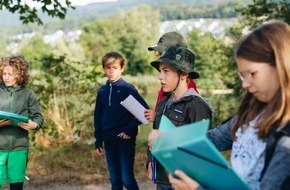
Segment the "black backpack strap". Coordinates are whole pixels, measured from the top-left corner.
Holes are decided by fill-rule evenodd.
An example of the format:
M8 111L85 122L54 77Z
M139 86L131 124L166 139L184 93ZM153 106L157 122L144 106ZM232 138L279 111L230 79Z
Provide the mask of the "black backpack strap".
M281 186L280 190L289 190L290 188L290 176L288 176L283 182Z
M261 173L260 180L260 182L270 162L274 152L277 144L281 137L285 136L290 136L290 123L288 123L280 130L276 132L275 132L271 135L269 137L266 148L265 158L265 162L264 167Z

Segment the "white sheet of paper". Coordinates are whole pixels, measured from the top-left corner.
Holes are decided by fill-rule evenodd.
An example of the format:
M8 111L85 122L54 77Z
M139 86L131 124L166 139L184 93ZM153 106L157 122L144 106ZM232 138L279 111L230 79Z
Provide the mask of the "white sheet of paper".
M130 95L123 101L119 103L123 106L132 114L141 122L146 125L149 123L147 119L146 119L144 115L145 107L141 104L131 95Z

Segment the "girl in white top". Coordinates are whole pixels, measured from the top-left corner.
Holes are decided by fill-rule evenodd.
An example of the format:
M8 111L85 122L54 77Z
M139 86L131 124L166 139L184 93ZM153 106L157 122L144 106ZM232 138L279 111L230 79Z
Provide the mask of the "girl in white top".
M229 133L232 141L231 146L232 150L231 163L235 170L248 185L252 189L260 189L264 190L277 189L286 189L285 186L290 184L290 139L287 135L279 140L271 160L263 176L261 174L264 167L266 146L268 137L285 125L290 122L290 28L288 24L282 21L272 21L262 25L254 30L240 41L234 53L240 76L245 93L237 110L234 122L227 128L230 130L219 129L209 132L209 137L218 148L223 146L220 143L225 141L225 136ZM187 190L202 189L197 182L190 178L181 171L174 172L180 179L170 177L170 181L175 190Z

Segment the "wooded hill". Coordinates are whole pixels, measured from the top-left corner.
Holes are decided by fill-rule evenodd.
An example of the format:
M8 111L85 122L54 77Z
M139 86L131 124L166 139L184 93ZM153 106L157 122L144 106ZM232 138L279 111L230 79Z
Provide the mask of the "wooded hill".
M46 30L53 31L57 29L63 29L61 28L55 28L62 26L68 29L73 29L80 28L83 24L97 19L98 18L103 18L115 15L120 11L127 11L134 7L144 4L151 6L155 10L160 12L160 17L161 21L168 20L182 19L199 18L222 18L235 17L236 13L235 8L248 3L252 2L252 0L182 0L178 1L174 0L117 0L119 1L111 2L94 3L84 6L78 6L73 10L70 9L67 14L65 20L61 20L57 18L51 18L41 13L41 18L43 19ZM12 27L21 27L22 24L19 20L19 15L10 13L3 9L0 13L0 17L6 19L0 19L1 28ZM33 28L36 26L32 24L25 28Z

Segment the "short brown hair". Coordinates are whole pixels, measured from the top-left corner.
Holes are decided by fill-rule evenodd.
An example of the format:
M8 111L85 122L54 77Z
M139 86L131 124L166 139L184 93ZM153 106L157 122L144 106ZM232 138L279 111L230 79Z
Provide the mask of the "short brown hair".
M121 67L123 68L125 64L125 60L123 56L119 53L115 51L110 51L104 55L102 59L102 65L103 69L106 65L109 65L115 63L115 61L119 60L120 64Z
M29 78L28 70L29 68L28 63L24 57L25 56L18 55L17 56L13 56L7 57L2 58L0 62L0 74L1 78L0 79L1 83L4 83L3 78L3 71L5 67L10 66L13 68L13 71L15 75L15 78L17 85L21 86L25 86L28 84Z

